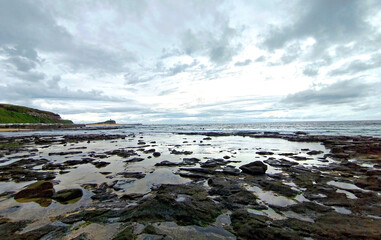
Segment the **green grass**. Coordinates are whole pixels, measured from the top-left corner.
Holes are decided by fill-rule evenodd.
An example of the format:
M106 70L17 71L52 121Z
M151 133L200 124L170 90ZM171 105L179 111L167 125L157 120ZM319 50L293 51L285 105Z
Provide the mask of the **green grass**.
M25 107L6 104L0 104L0 123L55 123L70 124L74 124L69 120L64 120L60 119L59 115L49 112Z

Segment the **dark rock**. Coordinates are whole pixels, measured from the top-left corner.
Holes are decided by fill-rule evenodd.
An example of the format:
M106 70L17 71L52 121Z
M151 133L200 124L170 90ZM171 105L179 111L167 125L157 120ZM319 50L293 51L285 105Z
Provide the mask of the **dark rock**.
M298 193L297 191L293 190L290 186L282 184L281 182L259 179L257 182L261 187L264 190L268 191L272 191L284 196L289 197L295 197Z
M308 158L303 156L292 156L291 158L298 161L310 160L312 158Z
M183 162L186 163L187 163L187 165L195 164L196 163L202 161L200 159L196 158L183 158Z
M174 149L171 151L171 154L180 155L190 155L194 152L190 151L184 151L186 150L182 151L178 151Z
M316 155L324 153L323 151L322 151L313 150L306 153L309 155Z
M230 163L230 161L226 161L223 159L210 159L205 162L200 164L201 167L206 168L214 168L220 166L226 165L226 164Z
M264 160L264 162L272 166L277 167L290 167L296 165L298 165L298 163L296 162L289 161L285 159L274 160L272 159L266 159L268 160Z
M280 153L277 155L284 156L292 156L297 154L295 153Z
M161 153L159 152L153 152L153 156L156 157L157 157L161 156Z
M296 231L278 226L269 225L268 223L272 220L267 217L253 214L249 214L246 210L236 210L231 216L231 225L238 239L251 239L255 240L270 239L303 239Z
M71 202L69 201L78 200L83 196L83 193L81 189L64 189L66 190L61 190L56 192L52 197L55 200L61 203L65 204Z
M243 171L242 172L252 175L258 175L265 174L265 173L267 169L267 165L260 161L254 161L254 162L240 166L242 167L239 168Z
M124 161L125 162L139 162L144 160L144 158L134 157L136 158L132 158Z
M100 161L98 162L94 162L90 163L92 164L97 168L101 168L105 167L111 163L109 162Z
M51 181L41 181L37 182L27 186L26 188L15 194L14 198L16 199L27 198L51 198L53 195L55 191L53 187L53 185Z
M207 137L203 138L203 140L212 140L212 138L210 137Z
M377 191L381 191L381 178L377 176L369 176L355 181L355 185L361 188L363 188L369 190Z
M275 153L268 151L259 151L257 152L256 153L256 154L261 155L272 155Z
M145 194L133 193L129 193L131 194L126 194L122 196L121 195L121 199L126 200L134 200L142 198Z
M65 155L71 155L84 153L81 151L69 151L67 152L52 152L48 154L49 156L56 155L62 155L60 156Z
M241 171L238 169L234 167L227 167L223 168L223 173L225 174L232 175L236 176L239 175Z
M135 207L127 209L126 211L121 214L121 221L131 222L132 221L145 222L174 221L180 225L197 225L204 226L213 223L218 215L221 213L220 207L207 197L207 194L203 188L196 186L192 187L188 185L161 185L156 196L151 198L148 198L144 201ZM177 197L177 193L186 194L190 196L184 201L176 201Z
M41 206L41 207L45 207L49 206L52 202L51 196L52 197L55 191L52 182L48 181L41 181L30 185L26 188L15 194L14 199L18 202L24 203L27 202L35 202Z
M214 171L209 169L199 168L180 168L180 170L192 172L196 173L209 174L213 174L216 172Z
M178 175L184 178L199 179L205 179L210 178L206 175L197 173L185 173L181 172L177 174L180 174Z
M166 160L155 164L155 166L166 166L168 167L179 166L183 164L181 162L177 163L179 162L171 162Z
M149 153L153 153L157 150L153 149L147 149L149 150L144 150L144 153L149 154Z
M129 150L120 149L116 150L104 152L107 154L120 156L119 157L127 158L132 156L139 155L133 150Z
M121 172L116 175L121 175L126 178L135 178L140 179L145 177L147 175L141 172Z

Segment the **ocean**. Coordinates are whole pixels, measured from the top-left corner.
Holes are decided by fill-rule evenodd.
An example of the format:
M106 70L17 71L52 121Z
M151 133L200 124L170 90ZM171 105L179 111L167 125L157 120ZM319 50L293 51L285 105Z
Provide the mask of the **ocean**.
M119 133L128 133L132 132L137 133L165 133L188 132L226 132L231 133L244 131L247 132L268 132L291 133L298 131L301 131L316 135L325 135L366 136L381 137L381 120L375 121L316 121L294 122L273 122L239 123L194 124L147 124L131 126L131 125L121 126L117 129L95 130L58 130L44 131L24 132L0 132L0 135L6 136L15 135L13 136L40 134L48 135L61 134L103 133L110 133L114 134Z
M242 131L255 132L268 132L291 133L298 131L306 132L311 134L322 135L341 135L354 136L358 135L367 136L381 137L381 121L311 121L305 122L273 122L251 123L214 124L178 124L168 125L164 124L150 125L141 125L136 127L135 131L146 132L238 132Z

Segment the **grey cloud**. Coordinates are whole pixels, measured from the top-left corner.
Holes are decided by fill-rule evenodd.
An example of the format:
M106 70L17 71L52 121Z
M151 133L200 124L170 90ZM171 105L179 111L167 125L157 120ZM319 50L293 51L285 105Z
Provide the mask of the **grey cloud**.
M380 53L372 55L370 59L366 61L362 60L355 60L339 68L333 70L329 72L329 75L334 76L346 74L355 74L360 72L369 70L379 68L381 67L381 54Z
M27 72L32 69L36 67L36 63L26 58L20 57L11 57L7 59L6 62L11 64L15 66L16 67L18 71Z
M119 98L104 96L102 92L97 90L86 91L78 90L71 90L67 88L60 87L58 84L60 78L56 76L46 83L41 82L37 82L31 83L26 82L23 84L9 84L4 86L0 86L0 90L1 94L0 99L18 101L24 99L28 100L39 99L63 100L68 101L99 101L122 102L126 100Z
M297 59L300 55L301 53L301 49L299 44L295 43L289 46L285 49L285 53L282 55L281 60L283 64L287 64L292 62Z
M192 63L188 64L183 64L179 63L174 66L168 70L168 76L173 76L177 74L185 71L186 69L191 68L197 65L198 63L198 62L195 58L194 61Z
M318 105L322 105L343 104L352 103L357 101L368 96L373 90L375 86L371 84L362 82L360 79L351 79L337 82L330 85L326 85L320 89L310 89L295 93L289 95L282 100L283 103L290 104L295 106L300 107L316 104Z
M261 56L259 57L254 61L257 62L263 62L267 59L266 58L265 56Z
M88 68L97 71L120 72L124 70L124 64L136 61L137 57L133 53L120 49L112 50L101 45L92 45L84 42L79 38L75 38L63 27L58 24L52 15L52 9L47 8L43 2L35 1L6 1L0 1L0 47L14 46L13 54L18 54L31 60L37 60L38 57L37 52L41 50L56 54L65 64L75 70L82 68ZM12 60L21 71L33 67L31 64L27 65L19 61ZM12 54L12 51L7 52Z
M159 96L165 96L169 94L177 91L179 89L177 88L174 88L166 90L160 92L158 95Z
M25 72L21 71L17 72L17 71L15 72L9 72L10 75L17 78L18 79L24 80L28 83L29 82L35 82L43 80L47 77L45 73L36 71L31 71Z
M318 67L315 65L309 64L311 65L307 65L303 70L303 74L307 76L313 77L318 75L319 71L319 67Z
M252 60L251 59L247 59L244 61L239 61L234 64L236 66L245 66L250 64L251 62L252 64Z
M367 16L366 6L369 1L357 1L337 0L333 1L329 0L314 0L310 1L299 1L304 6L297 9L298 11L302 11L301 16L294 24L279 29L273 29L265 39L264 45L270 49L276 49L281 48L289 41L301 39L308 37L313 37L319 42L325 41L336 42L350 42L354 38L356 38L364 33L369 26L365 21L365 17Z
M221 65L225 64L231 61L233 57L238 53L241 47L240 44L233 43L233 40L241 34L242 30L236 29L229 26L229 21L226 17L222 17L219 13L215 17L215 23L216 21L215 29L200 31L195 32L189 29L183 34L182 39L182 47L185 53L189 55L196 55L196 54L208 56L211 62L216 64Z

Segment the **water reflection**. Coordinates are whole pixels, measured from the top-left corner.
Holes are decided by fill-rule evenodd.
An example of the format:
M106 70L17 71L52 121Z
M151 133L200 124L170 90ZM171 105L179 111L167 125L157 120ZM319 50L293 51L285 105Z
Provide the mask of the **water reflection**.
M21 203L36 202L39 206L43 207L47 207L52 204L53 200L61 204L72 204L79 201L83 195L82 189L69 189L61 190L56 192L51 181L39 181L27 186L25 189L24 189L15 194L14 198L17 202Z

